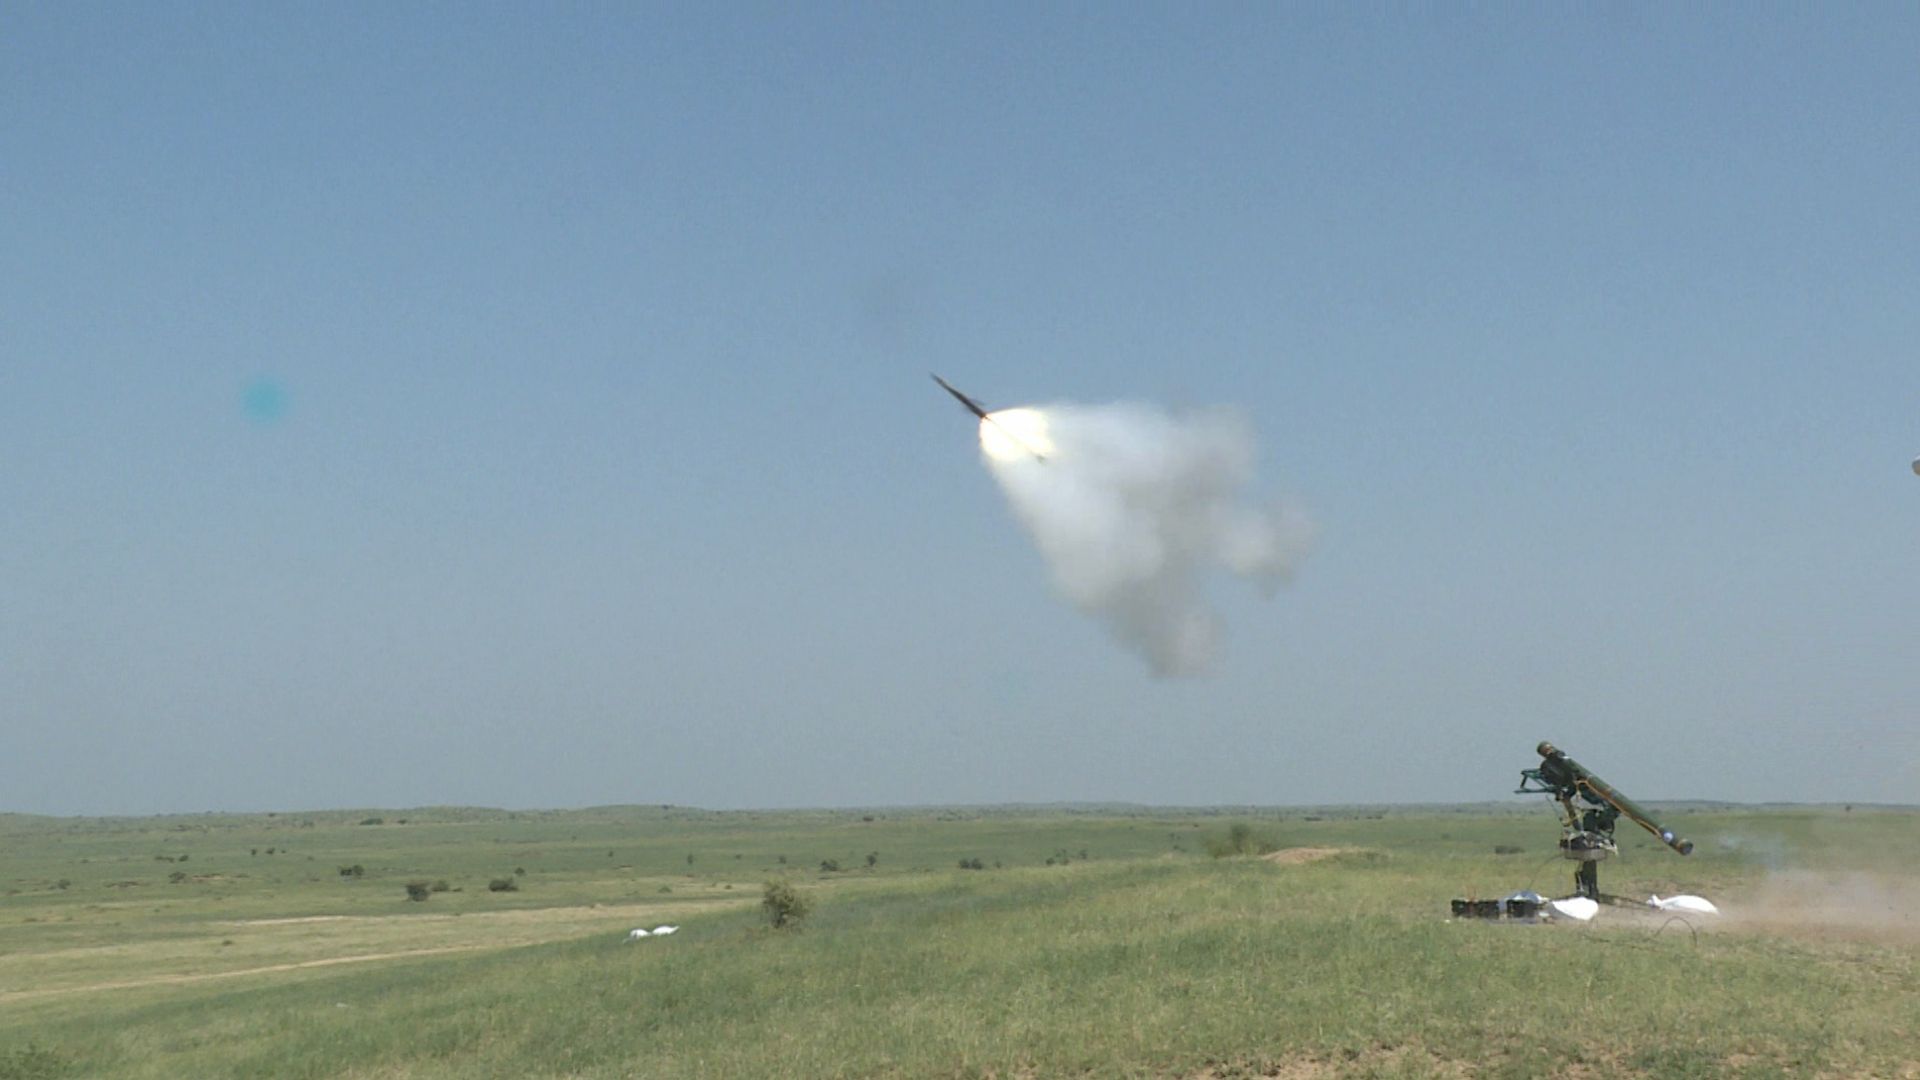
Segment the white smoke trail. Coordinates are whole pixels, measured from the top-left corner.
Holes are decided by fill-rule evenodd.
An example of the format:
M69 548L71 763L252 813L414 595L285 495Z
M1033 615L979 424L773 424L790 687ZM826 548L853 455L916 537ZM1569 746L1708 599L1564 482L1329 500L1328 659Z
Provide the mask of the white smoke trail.
M1219 411L1178 417L1141 404L1066 406L1000 411L980 426L988 466L1051 567L1057 589L1077 607L1103 621L1122 643L1142 654L1159 675L1195 675L1207 670L1220 635L1218 618L1205 603L1201 575L1217 565L1270 591L1289 578L1312 544L1313 526L1303 514L1277 507L1259 508L1239 501L1238 491L1251 479L1254 451L1251 429L1234 413Z

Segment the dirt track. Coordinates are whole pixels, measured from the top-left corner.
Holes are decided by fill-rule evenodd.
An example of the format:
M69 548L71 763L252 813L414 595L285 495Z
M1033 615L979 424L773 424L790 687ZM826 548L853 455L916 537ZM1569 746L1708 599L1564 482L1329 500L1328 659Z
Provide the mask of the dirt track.
M468 945L431 948L326 958L218 972L154 976L140 979L36 990L0 992L0 1003L65 994L182 984L303 969L506 947L501 945Z
M606 933L612 928L680 918L690 913L742 906L745 900L688 900L673 904L576 905L483 912L376 915L318 915L226 921L223 925L241 932L258 931L268 952L300 952L300 943L282 940L284 934L306 926L324 930L325 944L305 935L301 940L312 951L330 947L335 954L214 971L163 973L67 985L0 991L0 1004L71 994L177 985L380 961L504 949ZM135 956L139 943L106 946L92 945L39 954L33 958L43 963L63 957L96 958L104 951L120 953L124 965L165 967L166 959ZM422 945L410 948L390 948L408 938L466 937L470 927L484 940L475 943Z

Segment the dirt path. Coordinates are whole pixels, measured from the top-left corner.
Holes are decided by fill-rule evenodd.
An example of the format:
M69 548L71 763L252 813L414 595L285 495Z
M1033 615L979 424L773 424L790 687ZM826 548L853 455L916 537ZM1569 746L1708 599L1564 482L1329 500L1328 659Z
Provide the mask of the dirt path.
M490 944L440 947L334 957L218 972L155 976L139 979L35 990L0 992L0 1004L20 1000L66 994L184 984L229 978L349 964L509 947L509 945Z
M409 913L401 915L320 915L226 921L226 927L270 932L315 924L344 930L348 939L330 943L336 955L210 972L158 974L75 985L0 991L0 1005L61 995L186 984L354 964L519 947L609 932L608 926L620 927L676 920L687 914L743 906L748 900L697 899L673 904L643 903L603 905L578 905L460 913ZM464 937L468 927L488 938L484 942L396 949L380 947L395 938L448 936L447 927L457 922ZM41 953L38 960L98 952L100 946Z
M243 928L332 923L349 923L367 925L391 925L459 920L462 924L483 923L548 923L558 920L572 921L608 919L670 919L692 912L703 912L748 905L751 900L703 898L668 904L643 902L622 904L576 905L451 913L429 912L410 912L403 914L352 915L320 915L230 920L225 925Z

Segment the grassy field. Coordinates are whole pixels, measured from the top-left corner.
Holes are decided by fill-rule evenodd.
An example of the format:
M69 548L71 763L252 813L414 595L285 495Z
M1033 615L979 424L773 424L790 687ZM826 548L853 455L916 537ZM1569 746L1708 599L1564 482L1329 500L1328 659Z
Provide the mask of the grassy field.
M1549 809L1534 802L1512 808L1175 811L1124 808L715 813L656 806L525 813L464 809L78 820L0 816L0 1080L29 1077L1320 1076L1920 1076L1920 883L1920 814L1909 811L1784 808L1672 811L1667 821L1700 845L1683 860L1634 830L1601 881L1623 895L1693 891L1720 901L1728 917L1695 927L1611 908L1589 927L1480 924L1447 918L1450 897L1568 887ZM816 905L798 931L770 930L758 905L768 879L793 881ZM1209 857L1235 822L1280 851L1278 857ZM666 922L684 927L674 938L628 944L626 929Z

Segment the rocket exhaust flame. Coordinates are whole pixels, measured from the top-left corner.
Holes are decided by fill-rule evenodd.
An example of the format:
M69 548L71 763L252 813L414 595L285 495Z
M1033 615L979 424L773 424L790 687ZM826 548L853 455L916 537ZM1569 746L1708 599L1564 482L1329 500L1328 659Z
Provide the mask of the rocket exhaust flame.
M954 387L936 374L930 373L931 378L981 421L981 437L983 445L992 453L997 451L1031 455L1036 460L1044 461L1046 453L1051 452L1051 444L1044 439L1044 421L1041 421L1041 431L1038 439L1029 441L1018 436L1009 424L1031 427L1027 419L1032 410L1012 410L990 413L976 401Z

